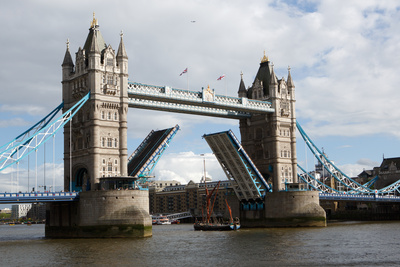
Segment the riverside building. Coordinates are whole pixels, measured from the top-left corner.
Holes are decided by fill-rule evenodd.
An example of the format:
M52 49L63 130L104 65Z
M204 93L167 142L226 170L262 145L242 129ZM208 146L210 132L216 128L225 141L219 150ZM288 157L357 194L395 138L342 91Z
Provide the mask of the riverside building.
M189 211L195 217L200 218L205 213L206 201L206 191L204 183L196 183L191 180L187 185L182 185L178 182L174 181L157 181L149 186L149 194L150 214L169 214ZM225 200L226 198L233 211L238 211L239 202L236 196L229 180L221 181L216 197L213 212L216 217L229 217L229 212ZM218 183L218 182L209 182L205 184L210 193ZM239 214L233 214L234 218ZM166 184L168 186L162 186Z

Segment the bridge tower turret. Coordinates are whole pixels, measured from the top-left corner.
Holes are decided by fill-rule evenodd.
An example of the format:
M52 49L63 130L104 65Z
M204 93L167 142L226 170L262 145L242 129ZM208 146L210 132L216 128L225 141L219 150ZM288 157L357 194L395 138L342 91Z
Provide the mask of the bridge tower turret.
M127 176L127 122L128 100L127 90L128 78L128 59L123 40L123 34L121 34L117 55L110 45L106 44L100 31L97 20L94 16L83 48L79 47L76 53L75 67L69 51L69 41L67 45L67 49L62 66L62 81L64 108L64 112L75 104L79 99L90 91L91 95L89 100L74 117L71 123L66 124L64 128L64 190L86 191L95 190L100 178L110 176Z
M287 82L284 78L278 79L275 74L273 66L264 52L256 77L251 87L247 89L246 94L249 99L253 99L272 102L271 103L276 112L266 115L255 115L249 119L240 119L240 125L241 139L243 146L265 178L273 184L273 191L277 192L285 189L287 184L298 182L297 175L296 140L295 94L294 87L289 68ZM245 96L243 89L243 80L241 80L239 91L239 97Z

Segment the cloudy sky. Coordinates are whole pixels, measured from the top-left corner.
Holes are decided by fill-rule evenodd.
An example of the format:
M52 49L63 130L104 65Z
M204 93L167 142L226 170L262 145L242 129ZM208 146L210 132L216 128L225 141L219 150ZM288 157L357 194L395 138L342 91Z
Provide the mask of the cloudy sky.
M72 1L0 1L0 91L0 143L4 144L29 127L61 103L61 66L68 38L73 57L79 47L83 47L94 11L106 43L117 49L122 30L129 59L129 80L138 82L197 91L209 85L219 93L236 97L242 71L246 86L250 86L258 69L264 50L274 64L276 76L286 78L289 65L296 88L297 119L310 137L350 177L380 164L383 157L398 157L400 145L400 110L398 102L400 98L400 52L400 4L396 1L381 1L365 0L340 2L336 1L303 1L299 0L275 1L238 1L234 0L194 1L183 0L161 1L154 0L138 1ZM133 152L142 139L153 129L162 129L179 124L181 128L155 169L156 180L176 179L183 182L200 180L203 171L201 153L206 153L207 175L217 180L226 178L201 135L231 129L239 136L238 121L134 109L129 109L129 153ZM28 187L26 175L3 171L0 177L0 191L20 190L26 191ZM44 185L44 170L52 177L53 165L47 162L46 169L40 163L37 169L38 175L30 173L29 184ZM306 153L303 142L298 138L298 162L305 167L312 168L313 160L310 153ZM62 184L62 152L60 145L56 145L56 186ZM38 156L52 162L52 152ZM52 178L46 178L46 185L52 185ZM216 79L223 74L227 77L221 81ZM187 75L178 76L187 67Z

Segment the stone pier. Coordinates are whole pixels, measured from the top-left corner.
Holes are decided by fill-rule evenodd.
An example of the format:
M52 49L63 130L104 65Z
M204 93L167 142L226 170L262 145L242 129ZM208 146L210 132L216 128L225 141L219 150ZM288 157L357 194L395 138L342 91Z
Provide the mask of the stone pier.
M63 202L51 203L47 205L46 216L45 236L49 238L93 238L116 237L145 237L152 236L152 229L151 218L149 214L149 204L148 191L136 190L112 190L108 191L93 191L81 192L79 202Z
M253 210L255 211L242 210L240 215L242 227L322 227L326 226L326 214L323 208L319 204L319 196L317 191L290 191L284 192L268 193L265 198L265 210Z

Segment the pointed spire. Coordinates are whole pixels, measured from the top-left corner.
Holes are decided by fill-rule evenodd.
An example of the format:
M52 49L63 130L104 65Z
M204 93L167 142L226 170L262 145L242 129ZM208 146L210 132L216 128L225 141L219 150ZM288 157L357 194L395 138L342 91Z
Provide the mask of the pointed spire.
M95 12L93 12L93 19L91 23L91 27L89 28L96 28L94 27L98 26L98 21L95 17Z
M276 76L274 72L274 68L273 68L274 66L272 62L271 67L271 74L270 81L270 85L276 85L278 84Z
M99 29L98 21L95 17L95 15L93 12L93 19L91 22L91 26L89 29L89 33L87 37L84 45L83 48L86 52L87 53L90 51L95 52L99 51L100 52L107 48L107 46L103 38ZM97 50L96 48L97 45Z
M269 59L267 55L266 57L266 53L264 49L264 55L262 59L261 58L261 63L264 63L269 61Z
M295 87L293 82L292 79L290 70L291 70L290 66L288 66L288 73L287 84L289 88L293 88Z
M63 66L74 66L73 62L69 49L69 39L67 39L67 47L66 51L62 65Z
M238 92L238 96L241 97L246 97L247 95L247 91L245 87L245 85L243 79L243 72L241 72L241 79Z
M123 33L121 30L120 37L120 42L117 53L117 58L128 58L127 55L123 40Z
M89 52L100 53L100 50L98 45L97 38L96 29L93 33L93 34L90 46Z

